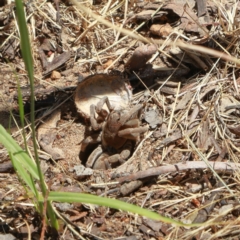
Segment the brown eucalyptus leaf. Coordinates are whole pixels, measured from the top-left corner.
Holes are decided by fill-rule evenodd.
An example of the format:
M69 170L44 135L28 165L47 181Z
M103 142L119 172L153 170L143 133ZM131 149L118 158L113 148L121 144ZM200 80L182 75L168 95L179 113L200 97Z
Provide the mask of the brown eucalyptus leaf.
M134 53L133 54L130 58L125 65L125 69L132 70L138 70L144 67L149 59L151 58L154 53L156 53L157 49L157 48L155 45L151 44L147 44L142 46L141 46L135 49Z
M231 126L229 125L227 126L230 132L236 134L234 135L240 136L240 125L235 126Z
M56 137L57 132L56 127L57 123L60 119L61 114L60 110L56 110L46 119L45 119L38 129L38 140L39 144L45 152L51 155L54 160L63 159L65 156L63 151L62 150L62 149L57 148L53 148L52 145Z

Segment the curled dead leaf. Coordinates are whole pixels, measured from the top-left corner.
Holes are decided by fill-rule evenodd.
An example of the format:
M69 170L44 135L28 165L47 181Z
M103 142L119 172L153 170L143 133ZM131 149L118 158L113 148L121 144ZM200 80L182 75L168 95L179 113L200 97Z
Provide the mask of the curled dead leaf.
M134 53L133 54L130 58L125 65L125 69L132 70L138 70L144 67L149 59L151 58L154 53L156 53L157 49L157 48L155 45L151 44L147 44L142 46L141 46L135 49Z
M160 24L153 24L150 28L150 32L155 35L165 38L169 36L171 34L172 30L172 29L171 25L167 23L167 24L164 25Z

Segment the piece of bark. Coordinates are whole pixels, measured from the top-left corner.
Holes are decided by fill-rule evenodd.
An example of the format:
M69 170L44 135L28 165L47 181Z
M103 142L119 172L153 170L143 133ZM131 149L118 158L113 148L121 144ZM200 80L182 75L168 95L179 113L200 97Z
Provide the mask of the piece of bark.
M156 9L160 8L158 7L160 6L156 4L156 7L155 5L151 5L153 6L152 8L154 9L145 9L140 12L136 14L135 14L128 19L125 24L127 24L129 22L145 22L150 20L153 19L152 15L153 16L154 15L154 20L159 22L163 22L164 20L164 18L167 13L166 11L160 11L156 12Z
M207 221L208 217L213 210L216 204L216 200L220 198L220 196L216 193L218 192L213 192L211 195L209 200L205 202L205 205L208 207L199 210L198 214L194 220L193 223L202 223L206 221Z
M146 66L147 61L151 58L154 53L156 53L157 49L157 48L155 45L151 44L146 44L135 49L134 53L133 54L130 58L125 65L125 70L139 70Z
M164 174L173 172L177 172L186 170L195 169L204 169L208 168L208 167L205 162L201 161L188 161L190 162L175 164L177 165L172 165L156 167L152 168L132 174L131 175L122 177L117 179L116 181L121 184L121 183L133 181L150 177L156 177L160 175L160 174ZM209 164L217 171L222 171L231 172L238 169L240 166L240 164L233 163L209 161L208 164ZM113 173L113 179L115 175Z
M227 125L228 128L230 132L238 136L240 136L240 125L233 126Z
M177 131L173 133L172 136L170 136L164 139L159 145L158 149L166 146L173 142L174 142L179 139L182 138L182 133L181 131Z
M209 198L210 199L205 201L205 208L200 209L196 217L193 221L193 223L202 223L206 221L207 221L209 215L210 215L214 208L217 203L217 200L220 198L219 191L213 191L210 196ZM224 185L220 182L218 182L216 186L218 188L223 186Z
M52 86L44 87L43 85L39 85L35 87L34 91L34 95L37 100L39 100L43 99L43 97L51 95L53 93L60 92L58 91L64 92L66 92L70 91L71 92L75 90L76 88L76 86ZM28 87L23 87L21 88L22 96L24 100L24 101L29 100L30 96L31 96L30 87L31 86L26 86ZM15 100L18 99L18 93L17 93L13 95L13 97Z
M143 221L143 223L152 229L153 231L158 232L159 232L162 226L162 222L155 220L150 219L148 218L144 218Z
M142 225L139 226L139 230L146 234L148 236L155 236L155 232L153 230L142 224Z
M69 60L71 56L71 52L63 52L63 53L53 59L53 61L47 65L46 69L43 73L43 75L47 75L52 72L52 71L56 69Z
M0 173L8 173L12 171L13 170L13 166L11 162L12 161L10 161L6 162L0 163Z
M63 158L65 157L63 150L62 152L62 149L57 148L53 148L52 145L56 137L57 132L56 129L56 125L57 123L60 119L61 114L60 110L57 110L51 114L44 122L38 129L38 140L39 144L45 152L46 152L51 155L54 160L64 159Z
M177 104L176 108L174 110L175 112L181 110L182 110L188 107L187 103L190 102L190 99L191 101L194 94L193 92L187 91L187 93L183 95L183 96Z
M138 180L137 181L133 181L128 183L123 184L120 188L120 192L122 196L126 196L128 195L137 189L142 186L142 181Z
M47 68L48 63L47 60L47 59L44 52L42 48L39 48L39 57L42 64L42 67L45 72Z
M199 134L196 144L197 148L202 150L202 152L206 152L211 146L212 148L212 142L210 136L209 123L206 119L202 124L199 130Z
M200 17L206 14L206 0L196 0L197 6L198 17Z

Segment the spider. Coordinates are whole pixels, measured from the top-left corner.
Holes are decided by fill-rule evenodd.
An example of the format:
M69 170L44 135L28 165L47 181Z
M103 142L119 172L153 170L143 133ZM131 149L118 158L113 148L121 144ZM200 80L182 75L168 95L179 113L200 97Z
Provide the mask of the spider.
M99 101L97 105L90 105L90 122L93 130L103 130L97 137L94 135L90 136L83 140L81 147L81 151L84 152L89 144L100 144L90 155L85 165L94 169L108 169L120 163L121 164L123 163L130 157L133 146L133 144L139 141L140 135L148 130L148 126L141 127L139 117L143 105L139 104L129 109L113 110L109 101L106 96ZM109 114L102 106L106 103L109 110ZM97 112L97 119L95 116Z

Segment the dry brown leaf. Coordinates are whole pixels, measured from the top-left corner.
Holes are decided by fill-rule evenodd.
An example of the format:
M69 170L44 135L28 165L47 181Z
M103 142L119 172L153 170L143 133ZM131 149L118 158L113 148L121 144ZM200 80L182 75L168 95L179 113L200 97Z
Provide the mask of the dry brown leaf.
M111 59L106 62L106 63L103 64L103 67L104 69L109 68L109 66L111 66L111 68L110 69L113 69L114 68L114 65L112 65L113 64L113 60ZM111 65L112 65L112 66Z
M57 71L53 71L51 75L51 79L53 80L60 79L61 78L61 74Z
M135 50L133 54L130 58L125 65L125 69L132 70L138 70L144 67L149 59L151 58L154 53L156 53L157 49L157 48L155 45L151 44L145 44L147 45L143 45L135 49Z
M171 25L167 23L167 24L164 25L160 24L153 24L150 28L150 32L155 35L165 38L169 36L171 34L172 30L172 29Z
M163 7L161 10L169 11L173 11L176 15L178 15L181 20L181 23L179 27L183 29L187 32L193 32L197 33L201 36L205 36L208 31L205 27L199 26L199 21L197 16L189 6L185 4L179 3L169 3L164 6Z
M154 14L154 20L163 21L165 20L165 15L168 13L164 11L160 11L156 13L156 10L159 6L157 5L152 7L156 9L149 9L144 10L141 12L136 14L127 21L131 21L140 22L145 21L149 21L152 17Z
M212 146L212 143L209 132L209 125L208 121L204 121L206 122L203 122L201 129L199 132L199 137L198 137L196 145L197 145L199 149L201 149L202 152L204 152L208 150L208 148Z
M235 110L234 108L228 108L229 106L234 105L239 105L239 103L234 97L229 95L226 95L222 97L219 103L219 111L222 113L226 114L230 114L236 111Z
M234 126L235 127L231 126L228 125L227 128L228 126L229 131L233 133L238 136L240 136L240 125Z
M193 92L188 91L181 99L178 103L175 109L175 111L181 110L186 108L187 107L187 103L191 100L194 94Z
M213 92L216 91L217 91L217 87L215 86L210 86L212 87L207 86L203 89L202 93L201 93L199 98L202 100L204 100L202 99L208 95L206 94L210 94L213 90Z
M88 212L86 211L84 212L82 212L78 214L75 216L70 216L69 220L72 221L76 221L86 216L87 216Z
M57 132L56 129L56 125L59 120L60 120L61 113L60 109L56 110L45 120L43 124L42 123L38 129L38 140L39 144L45 152L51 155L54 160L57 160L65 158L64 153L61 149L57 148L53 148L52 145L56 137Z

